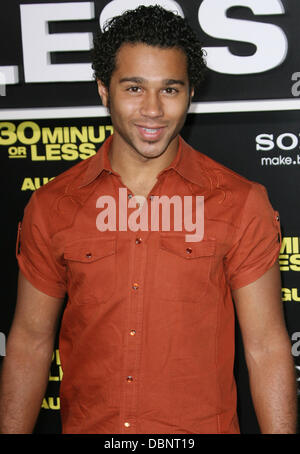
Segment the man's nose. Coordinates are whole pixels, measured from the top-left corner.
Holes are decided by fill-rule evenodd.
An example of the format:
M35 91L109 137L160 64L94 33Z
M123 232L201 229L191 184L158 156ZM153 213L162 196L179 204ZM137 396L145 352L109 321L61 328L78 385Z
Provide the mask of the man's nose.
M149 92L144 95L140 111L143 116L150 117L152 118L159 117L163 115L163 111L162 104L159 93Z

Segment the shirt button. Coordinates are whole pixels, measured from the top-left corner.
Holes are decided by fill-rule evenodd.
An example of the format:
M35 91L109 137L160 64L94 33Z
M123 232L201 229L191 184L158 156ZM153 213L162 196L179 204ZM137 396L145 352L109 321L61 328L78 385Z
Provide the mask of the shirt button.
M131 330L130 333L131 336L134 336L136 334L136 330Z
M124 425L127 429L128 428L130 427L130 423L129 422L125 422Z
M139 288L139 284L138 283L134 283L132 287L135 291L136 290Z
M92 256L92 252L91 254L90 252L86 254L86 256L89 260Z
M142 241L142 239L140 238L136 238L135 242L136 244L140 244Z
M127 380L128 383L131 383L133 381L133 377L132 376L128 376L126 380Z
M192 249L191 248L187 248L186 251L189 255L190 254L192 253Z

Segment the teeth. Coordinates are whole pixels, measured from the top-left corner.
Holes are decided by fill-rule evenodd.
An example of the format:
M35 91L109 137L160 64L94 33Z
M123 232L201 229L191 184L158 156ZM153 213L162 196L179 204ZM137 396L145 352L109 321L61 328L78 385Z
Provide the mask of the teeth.
M146 132L153 133L154 133L158 131L158 129L143 128Z

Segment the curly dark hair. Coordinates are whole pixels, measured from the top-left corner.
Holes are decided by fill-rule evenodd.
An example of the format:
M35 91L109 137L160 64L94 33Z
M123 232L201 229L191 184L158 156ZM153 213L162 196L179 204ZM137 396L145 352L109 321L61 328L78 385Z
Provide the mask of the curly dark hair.
M185 19L178 15L166 10L157 5L154 6L140 6L133 10L126 11L122 15L114 17L105 23L102 32L100 28L94 38L94 48L92 52L92 67L94 71L94 77L102 81L105 86L109 87L111 76L115 68L115 61L118 50L125 43L143 43L152 46L164 48L172 48L174 47L182 49L187 57L188 67L188 75L190 87L197 87L203 80L206 66L204 58L204 52L198 38Z

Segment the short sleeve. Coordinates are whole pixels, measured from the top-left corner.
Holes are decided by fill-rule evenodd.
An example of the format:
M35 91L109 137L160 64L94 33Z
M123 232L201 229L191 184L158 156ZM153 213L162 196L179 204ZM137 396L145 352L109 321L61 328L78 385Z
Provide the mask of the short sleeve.
M261 277L278 259L282 239L281 234L279 215L278 211L274 210L270 203L267 192L265 187L258 183L253 183L241 212L240 223L235 236L232 247L226 255L225 260L225 273L230 286L233 290L247 285Z
M49 230L49 221L46 220L38 200L36 193L33 193L28 204L25 208L23 219L19 224L18 229L16 249L16 255L19 267L21 271L28 281L36 288L42 292L50 296L60 298L64 297L66 290L66 275L65 266L58 260L53 249L51 237Z

